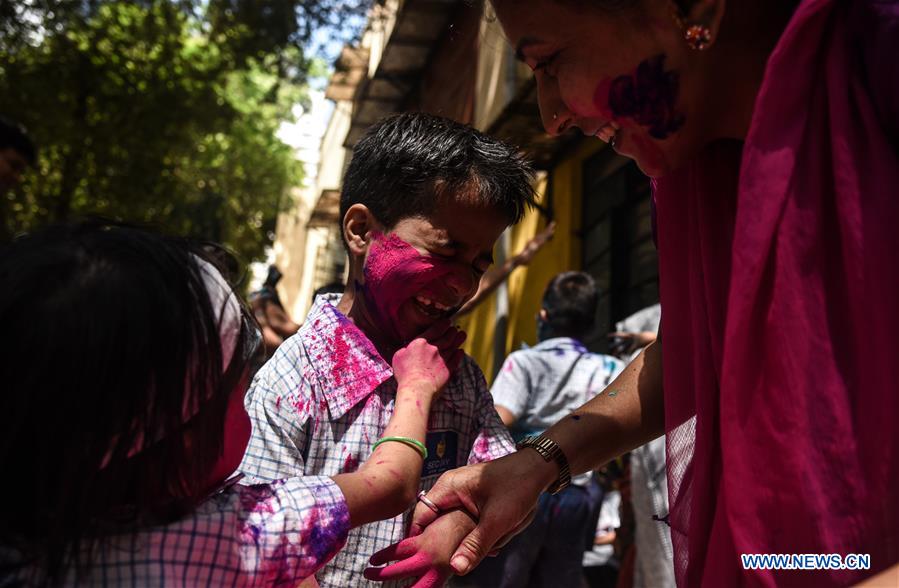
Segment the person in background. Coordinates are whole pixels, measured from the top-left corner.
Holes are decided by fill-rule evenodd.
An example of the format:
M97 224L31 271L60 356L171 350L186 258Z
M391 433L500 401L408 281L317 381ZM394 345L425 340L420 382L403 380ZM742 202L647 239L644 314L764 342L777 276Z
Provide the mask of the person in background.
M22 176L27 168L36 164L37 151L24 126L4 117L0 117L0 197L21 182Z
M293 586L319 569L341 549L351 528L400 514L414 499L424 458L397 438L420 444L424 441L429 411L450 376L442 354L453 354L416 338L391 358L398 394L382 440L358 470L335 475L297 477L250 486L233 475L249 440L250 423L243 406L250 365L259 345L259 332L207 248L136 228L95 222L50 228L20 237L0 251L0 379L0 465L19 476L15 500L4 500L0 509L0 585L177 586Z
M491 389L497 412L516 440L539 434L600 392L618 375L625 364L614 357L589 352L583 343L594 329L599 293L592 277L585 272L564 272L554 277L546 287L537 319L537 346L514 352L506 359ZM573 477L569 487L554 495L544 494L541 498L534 521L494 558L486 561L471 577L478 586L511 588L528 586L577 587L583 582L581 569L586 537L593 537L601 501L601 495L591 495L592 473Z
M630 457L630 493L635 525L634 536L634 559L633 588L667 588L675 586L672 543L669 526L664 522L668 513L668 498L666 468L666 447L664 435L632 451ZM656 340L661 318L661 308L658 303L640 310L616 324L617 332L609 336L615 336L624 359L629 362L640 353L645 346Z
M608 334L613 354L628 362L633 360L643 348L656 340L661 319L661 305L657 303L644 308L631 315L623 320L616 323L616 332Z
M36 165L37 151L24 126L16 123L7 118L0 116L0 243L8 241L12 236L7 216L7 207L4 197L17 185L21 182L23 174L28 167Z
M583 562L583 570L586 583L589 588L615 588L618 575L619 562L615 552L615 543L617 536L617 530L621 524L619 513L621 501L621 493L613 485L612 480L607 483L600 482L603 490L601 507L598 521L593 539L593 545L584 553Z
M280 270L274 265L270 265L267 277L261 289L250 294L250 304L254 315L261 328L267 358L271 357L279 346L288 338L299 330L299 325L293 322L281 303L276 287L282 276Z

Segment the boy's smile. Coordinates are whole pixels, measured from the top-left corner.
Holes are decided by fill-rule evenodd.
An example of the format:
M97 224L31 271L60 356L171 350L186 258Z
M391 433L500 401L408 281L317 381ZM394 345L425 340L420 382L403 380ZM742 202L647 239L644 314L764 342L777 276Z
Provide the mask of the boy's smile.
M386 234L373 230L368 232L370 244L362 266L361 276L356 275L356 293L365 315L354 317L354 321L376 343L399 346L413 339L439 320L451 317L477 290L480 278L493 261L492 251L496 241L509 223L501 211L485 205L471 202L464 198L444 199L429 217L413 217L402 219Z

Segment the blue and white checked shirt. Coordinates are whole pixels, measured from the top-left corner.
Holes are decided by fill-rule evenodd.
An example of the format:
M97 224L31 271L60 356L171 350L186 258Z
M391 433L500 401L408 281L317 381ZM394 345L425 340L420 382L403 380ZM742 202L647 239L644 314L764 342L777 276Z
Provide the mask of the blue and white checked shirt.
M240 468L250 478L261 481L301 475L334 475L353 471L371 455L372 445L381 437L394 409L396 383L390 365L382 359L368 338L334 306L340 295L319 296L300 331L285 342L256 376L245 401L253 426L252 438ZM468 356L431 409L426 443L429 455L423 466L421 489L430 489L442 472L464 465L491 460L515 451L511 437L497 415L482 372ZM345 549L316 576L323 588L383 585L364 580L362 574L372 553L404 539L407 528L407 514L367 525L350 532Z
M73 574L64 583L68 586L107 587L157 586L174 587L292 587L311 575L333 556L345 542L350 525L349 512L343 495L335 483L328 477L306 477L253 486L233 485L212 496L189 515L178 521L111 538L97 547L87 575L77 580ZM17 581L40 581L28 575L31 570L25 569L15 578L0 579L0 585L20 585ZM7 550L0 558L16 557Z
M495 380L491 391L495 404L505 407L518 419L513 428L517 438L542 432L600 393L623 369L625 364L612 356L591 353L577 340L565 336L546 340L531 348L513 352L508 356ZM572 484L584 486L590 479L589 473L572 478Z

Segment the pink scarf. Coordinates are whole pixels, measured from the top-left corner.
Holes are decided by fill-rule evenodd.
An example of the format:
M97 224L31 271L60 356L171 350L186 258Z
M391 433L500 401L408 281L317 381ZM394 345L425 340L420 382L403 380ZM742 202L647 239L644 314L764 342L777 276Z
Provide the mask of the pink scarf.
M794 585L848 585L899 562L899 157L896 128L887 129L882 105L899 102L899 92L884 95L874 78L877 66L899 62L898 36L852 28L877 11L891 19L868 19L881 32L899 29L899 2L804 0L770 58L746 142L713 144L687 168L659 180L656 192L661 281L670 514L678 582L681 586ZM871 554L870 571L744 571L739 554ZM887 47L858 42L864 35L886 42Z

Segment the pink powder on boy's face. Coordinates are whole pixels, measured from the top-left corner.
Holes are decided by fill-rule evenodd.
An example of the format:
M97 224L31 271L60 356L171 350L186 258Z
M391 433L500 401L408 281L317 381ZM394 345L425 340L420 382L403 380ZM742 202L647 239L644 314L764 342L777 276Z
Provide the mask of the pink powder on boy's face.
M418 294L454 307L444 315L448 317L474 292L468 292L463 298L450 290L446 280L460 271L459 263L423 254L395 234L387 235L375 234L363 270L365 282L362 286L365 302L380 330L394 342L403 343L410 340L441 318L426 313L415 299Z

